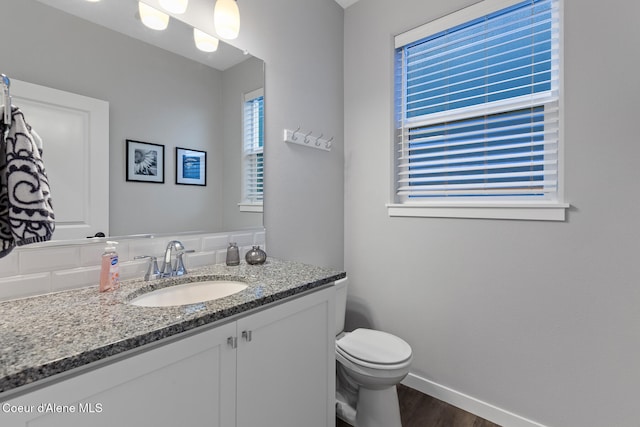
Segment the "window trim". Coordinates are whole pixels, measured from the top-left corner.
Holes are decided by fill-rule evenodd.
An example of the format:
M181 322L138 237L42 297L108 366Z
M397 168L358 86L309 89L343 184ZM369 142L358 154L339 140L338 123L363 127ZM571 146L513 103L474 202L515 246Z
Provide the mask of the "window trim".
M503 203L491 203L487 202L477 203L468 202L454 203L443 203L434 202L427 204L386 204L389 217L420 217L443 218L462 218L495 219L529 220L552 221L564 221L566 210L571 206L566 203L551 202L547 203L515 203L511 202Z
M263 203L238 203L239 211L244 212L263 213Z
M392 116L394 133L392 140L391 173L390 203L386 204L388 216L393 217L471 218L527 220L556 221L565 221L570 204L565 202L564 193L565 172L564 149L564 7L564 0L558 0L558 22L560 23L558 31L558 59L559 63L558 80L559 131L558 146L558 185L555 200L493 200L489 199L475 201L435 200L399 203L396 192L397 162L395 151L397 147L396 122L396 109L395 94L392 103L393 112ZM394 54L391 58L395 58L396 50L408 44L453 27L522 2L522 0L485 0L434 20L421 26L395 36Z

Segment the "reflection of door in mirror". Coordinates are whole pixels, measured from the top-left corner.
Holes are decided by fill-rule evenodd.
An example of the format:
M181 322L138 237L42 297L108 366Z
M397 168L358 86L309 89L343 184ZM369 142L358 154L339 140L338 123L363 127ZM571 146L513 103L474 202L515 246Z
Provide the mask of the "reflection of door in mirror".
M59 240L80 239L100 233L109 234L109 213L108 209L109 187L109 165L104 159L108 158L109 130L109 104L104 101L12 79L11 88L13 103L21 109L27 122L39 134L43 141L43 159L51 188L54 211L56 218L56 228L52 239Z

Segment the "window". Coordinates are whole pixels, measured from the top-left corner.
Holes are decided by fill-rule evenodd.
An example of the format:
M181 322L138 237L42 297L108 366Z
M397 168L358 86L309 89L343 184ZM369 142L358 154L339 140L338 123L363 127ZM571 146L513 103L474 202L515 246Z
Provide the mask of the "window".
M239 205L241 211L254 212L263 212L263 197L264 177L263 173L264 161L264 93L263 88L244 95L243 130L243 187L242 201Z
M389 214L393 216L449 216L563 220L566 205L562 203L560 135L559 0L531 0L516 2L501 0L487 0L396 37L396 103L397 141L394 196L395 204L389 205Z

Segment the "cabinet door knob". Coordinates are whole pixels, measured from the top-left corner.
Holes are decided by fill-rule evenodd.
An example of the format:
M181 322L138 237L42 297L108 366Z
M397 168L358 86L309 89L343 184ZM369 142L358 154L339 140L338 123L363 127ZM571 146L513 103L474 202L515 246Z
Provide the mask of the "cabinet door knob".
M233 349L235 349L237 346L237 338L235 337L228 337L227 340L227 344Z
M252 339L252 331L243 331L242 334L243 339L245 339L245 341L250 342Z

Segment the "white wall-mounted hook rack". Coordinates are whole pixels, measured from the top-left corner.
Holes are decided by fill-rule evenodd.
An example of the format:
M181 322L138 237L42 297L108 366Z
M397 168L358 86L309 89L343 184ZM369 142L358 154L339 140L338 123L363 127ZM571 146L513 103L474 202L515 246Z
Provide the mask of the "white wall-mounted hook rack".
M328 139L323 139L323 132L317 137L312 135L312 131L302 131L299 126L296 130L284 129L284 141L308 147L327 151L331 151L334 138L332 137Z

